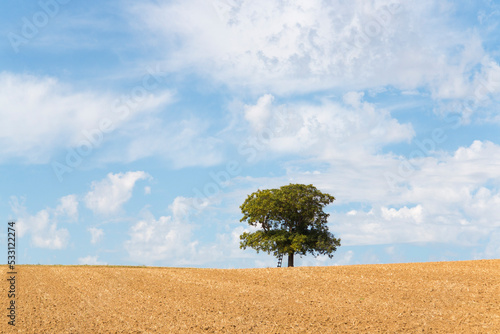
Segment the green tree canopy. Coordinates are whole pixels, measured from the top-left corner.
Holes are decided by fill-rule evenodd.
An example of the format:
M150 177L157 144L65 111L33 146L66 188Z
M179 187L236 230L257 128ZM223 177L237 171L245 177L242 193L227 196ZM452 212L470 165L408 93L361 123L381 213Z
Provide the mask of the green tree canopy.
M322 193L314 185L292 184L275 189L259 190L249 195L245 201L240 207L244 216L240 221L260 229L252 233L246 232L240 235L240 248L245 249L249 246L257 251L264 251L277 257L283 254L288 254L288 267L293 266L293 254L305 255L310 252L313 256L326 254L331 258L336 250L340 245L340 239L335 238L333 234L328 231L327 222L328 215L323 211L323 207L333 202L335 198L331 195Z

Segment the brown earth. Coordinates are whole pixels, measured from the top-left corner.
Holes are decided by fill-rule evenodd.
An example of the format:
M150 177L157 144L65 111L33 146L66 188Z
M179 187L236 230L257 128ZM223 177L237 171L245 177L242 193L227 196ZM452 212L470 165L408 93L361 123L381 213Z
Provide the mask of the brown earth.
M0 327L1 333L275 333L500 333L500 260L376 265L221 270L217 269L198 269L92 266L17 266L17 326L7 325L7 293L1 292L0 300L4 315ZM6 292L8 282L3 280Z

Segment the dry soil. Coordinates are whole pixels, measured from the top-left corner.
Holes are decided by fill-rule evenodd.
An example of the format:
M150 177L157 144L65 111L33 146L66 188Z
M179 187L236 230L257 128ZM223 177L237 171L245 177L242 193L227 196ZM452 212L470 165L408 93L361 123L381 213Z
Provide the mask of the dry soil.
M3 333L280 333L500 333L500 260L475 261L324 267L277 268L257 269L208 269L90 266L17 266L17 319L15 328L7 324L7 280L0 299L4 314L0 328Z

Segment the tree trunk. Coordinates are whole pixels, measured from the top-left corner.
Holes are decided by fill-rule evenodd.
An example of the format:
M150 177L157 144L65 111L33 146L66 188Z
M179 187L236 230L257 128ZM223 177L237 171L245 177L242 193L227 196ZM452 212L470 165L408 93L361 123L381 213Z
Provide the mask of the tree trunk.
M288 255L288 267L294 267L294 252L290 252Z

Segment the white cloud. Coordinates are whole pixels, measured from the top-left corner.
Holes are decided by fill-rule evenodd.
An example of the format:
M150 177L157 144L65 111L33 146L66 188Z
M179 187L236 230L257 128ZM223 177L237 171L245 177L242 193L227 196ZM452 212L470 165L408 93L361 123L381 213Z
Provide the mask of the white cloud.
M353 255L354 257L354 251L350 250L344 252L342 248L341 248L337 250L337 252L333 253L334 257L330 258L326 255L319 255L315 257L309 253L307 256L302 256L295 255L294 260L296 266L331 266L348 265L352 265ZM287 267L287 257L286 254L283 258L283 267ZM268 262L274 262L274 265L276 265L276 258Z
M385 220L390 221L395 220L393 221L400 220L412 220L416 223L422 223L423 219L423 210L421 205L418 205L412 208L409 208L405 206L401 209L397 210L393 208L389 208L381 207L381 215Z
M335 258L331 259L326 255L319 255L316 257L311 256L313 255L308 255L304 257L300 258L299 256L295 256L295 263L300 263L301 266L331 266L348 265L352 264L352 260L355 253L351 250L349 250L344 253L336 254L338 253L333 253L334 257ZM286 266L287 262L287 257L285 256L283 260L283 265Z
M87 207L96 213L103 214L111 214L119 212L123 204L127 202L132 196L132 192L136 182L139 180L150 178L148 174L142 171L136 171L138 172L116 173L118 174L109 173L106 178L101 181L94 181L91 185L92 190L88 192L85 198L85 203Z
M258 188L263 189L290 183L313 184L321 190L336 196L336 201L326 209L330 212L330 231L342 239L342 246L414 243L441 243L466 247L477 247L500 227L500 184L498 173L500 165L500 146L486 141L474 141L470 146L458 148L455 152L448 153L436 150L409 161L393 154L366 154L342 159L320 158L320 163L329 165L319 175L302 170L307 164L296 163L297 168L290 168L286 176L281 177L237 178L234 183L240 188L226 195L228 199L237 197L240 204L244 199L243 194L249 194ZM399 174L398 169L404 162L413 164L414 168L411 173ZM399 178L395 187L386 180L385 176L389 171ZM494 254L496 250L493 242L488 245L488 254ZM362 205L362 209L354 209L350 206L354 203Z
M231 86L262 92L262 88L276 94L337 88L354 90L391 85L404 90L426 87L438 98L456 98L471 95L480 78L496 72L497 65L482 48L482 40L477 32L461 29L457 18L453 18L454 5L448 2L383 0L342 2L338 1L323 2L319 0L284 2L277 0L238 1L228 0L205 1L201 0L189 0L181 2L149 1L132 4L131 17L143 37L146 31L153 38L152 42L163 54L166 68L172 71L192 69Z
M431 242L450 241L454 236L449 232L457 232L451 227L441 226L429 217L422 216L422 205L411 208L404 207L400 209L381 207L372 208L370 211L357 211L355 215L351 214L340 214L336 213L332 214L330 221L332 222L331 229L336 232L336 237L340 237L344 246L400 243Z
M104 232L102 229L91 227L93 228L88 228L88 230L91 234L91 243L94 244L98 243L102 238L104 236Z
M135 119L139 114L156 109L172 101L172 95L169 91L155 94L146 91L140 98L129 97L126 102L118 102L118 96L90 91L79 91L69 85L51 77L41 77L0 72L0 78L0 135L0 161L11 158L19 158L31 163L47 163L59 149L78 148L86 142L91 144L92 148L98 147L105 139L105 135L111 131L122 126Z
M207 122L197 118L190 118L172 122L167 125L160 120L149 121L144 127L148 130L139 136L130 139L130 144L122 149L118 148L112 157L102 157L107 161L133 161L152 156L160 157L172 162L174 168L179 168L195 166L212 166L224 160L220 148L224 142L207 133L209 125Z
M90 256L89 254L89 256L81 258L78 258L78 263L82 265L107 265L107 263L102 261L100 261L98 260L98 256Z
M474 141L469 147L461 147L451 154L436 152L429 156L411 160L415 167L408 175L398 174L398 165L408 161L389 156L383 158L376 156L365 166L345 165L332 161L331 170L318 175L293 173L294 182L305 183L312 183L335 196L337 200L331 209L335 211L335 204L364 203L372 208L365 210L350 210L345 213L333 212L331 218L331 227L337 236L341 237L344 245L358 245L423 242L440 242L468 246L475 245L500 226L500 184L498 180L498 172L500 164L500 146L487 142ZM399 179L395 188L384 180L384 175L388 172L393 172ZM375 170L377 162L373 159L378 159L380 166Z
M78 218L78 201L76 195L67 195L69 196L62 197L60 200L61 204L55 208L55 213L58 215L64 216L65 215L75 220Z
M264 128L268 123L271 116L271 109L274 98L271 94L266 94L258 99L257 104L253 106L249 105L245 106L245 119L249 122L253 129L260 130Z
M270 151L282 153L298 153L323 159L336 158L343 156L354 156L363 152L375 152L384 145L404 141L409 141L415 134L411 124L401 124L385 110L376 108L373 104L363 101L363 93L349 92L344 96L345 106L325 99L320 104L298 103L279 105L273 105L273 96L265 95L258 100L256 105L245 105L245 117L249 122L254 131L254 136L259 145L254 145L255 150ZM251 146L247 145L241 152L245 153Z
M388 171L397 173L399 164L403 162L403 158L390 154L384 155L369 153L345 160L325 158L319 161L330 164L330 168L317 173L307 173L291 169L284 177L239 177L234 179L231 188L221 196L217 205L226 213L239 216L237 205L242 203L246 195L257 189L276 187L290 182L295 183L315 184L318 188L335 196L337 200L327 209L330 214L330 231L342 239L342 246L403 244L408 243L441 243L466 247L476 247L500 226L500 184L497 179L500 153L500 146L487 142L476 141L467 147L462 147L451 153L435 151L427 156L410 160L415 166L413 173L402 178L402 182L393 190L383 175ZM225 233L217 233L216 242L211 245L196 243L197 238L191 225L183 225L184 220L174 217L186 217L194 206L191 199L178 197L171 206L172 216L147 219L135 225L128 245L130 253L174 263L173 257L183 264L208 264L197 258L199 254L210 254L209 258L216 258L222 262L251 260L260 261L260 266L273 266L274 260L267 255L255 254L250 250L245 252L239 249L239 236L247 227L227 224ZM334 260L320 257L314 259L306 257L300 261L305 265L350 264L354 255L350 253L340 253ZM347 209L346 213L338 212L338 205L349 207L349 203L363 203L363 209ZM491 257L496 251L493 240L480 256ZM396 261L403 261L395 249L388 246L385 251ZM183 243L176 243L167 238L178 234ZM366 261L377 262L376 257L367 256ZM211 204L210 211L217 209Z
M174 199L173 203L169 207L172 212L174 218L179 219L184 218L188 216L190 211L193 207L193 199L180 196Z
M193 224L189 222L188 218L192 203L190 198L177 197L170 207L173 216L161 216L158 220L151 214L146 214L145 218L140 220L133 226L129 229L130 239L125 242L125 247L132 261L139 263L152 264L158 261L171 264L183 264L192 262L194 256L196 255L198 242L192 240L193 234Z
M341 258L335 261L335 265L347 265L351 264L351 263L354 253L352 250L349 250L341 256Z
M359 108L361 103L363 99L364 93L362 92L349 92L345 94L344 93L343 99L344 103L351 106L355 108Z
M55 209L51 208L47 208L40 211L34 215L30 215L23 203L20 203L17 197L11 197L11 208L17 218L17 231L20 238L29 233L31 236L31 242L34 247L52 249L63 249L67 246L70 236L69 231L65 228L58 228L59 221L75 221L78 216L77 206L78 204L74 195L71 195L60 198L60 203Z
M63 157L57 160L57 167L52 166L60 179L67 171L63 166L71 169L78 166L88 155L92 154L93 160L99 163L131 162L145 157L158 156L172 161L173 165L178 168L189 166L210 166L221 162L222 156L217 147L223 142L206 133L210 124L194 117L177 121L164 122L155 112L173 102L173 93L167 90L149 90L144 88L152 83L146 80L147 85L143 87L144 79L139 79L139 84L122 96L91 91L81 91L52 77L41 77L1 72L0 80L0 162L9 159L19 159L32 163L56 162L54 157L65 150ZM9 106L16 106L15 113Z
M474 192L491 182L498 186L497 176L500 163L500 146L487 141L475 141L468 147L460 147L452 154L442 153L432 157L416 159L414 171L407 177L400 176L400 182L396 192L401 192L403 201L414 202L419 202L438 198L436 202L429 201L429 205L434 209L443 211L446 207L451 206L450 212L457 210L454 203L469 202L475 197L475 201L485 200L486 192L481 191L473 197ZM493 205L490 209L495 213L497 209Z
M40 225L36 232L32 232L32 239L33 246L41 248L56 249L63 249L67 246L69 238L69 231L63 228L61 229L57 229L57 225L48 223L46 221L36 220L35 223ZM41 228L45 228L49 227L42 232Z

